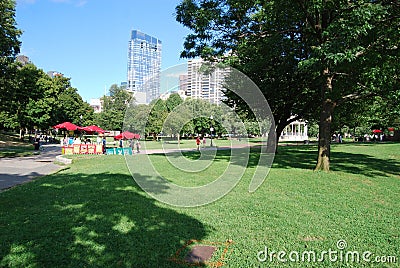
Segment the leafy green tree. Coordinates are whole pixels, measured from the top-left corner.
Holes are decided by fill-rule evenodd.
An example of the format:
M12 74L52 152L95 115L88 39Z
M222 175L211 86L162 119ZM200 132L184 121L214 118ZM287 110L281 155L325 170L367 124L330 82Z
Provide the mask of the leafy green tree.
M211 116L215 116L214 113L213 108L212 110L213 105L207 101L199 99L187 99L184 103L188 110L191 115L192 121L191 125L193 128L193 133L190 134L199 134L203 135L207 133L209 133L209 129L211 125L210 115Z
M93 121L93 112L94 114L93 108L91 108L89 104L83 101L82 97L78 93L76 88L69 87L59 95L57 99L58 109L58 122L70 121L75 124L82 126L91 124Z
M312 116L315 103L319 103L319 138L318 161L315 170L330 170L330 144L332 117L336 107L348 101L385 94L389 91L398 88L398 79L396 72L399 66L399 22L400 6L397 1L330 1L326 0L316 1L298 0L294 1L220 0L184 0L177 8L177 20L192 30L193 34L188 35L184 44L183 58L199 56L206 58L224 57L242 67L244 72L257 83L265 95L273 95L272 108L277 126L283 127L280 120L287 123L291 115ZM288 105L293 109L279 109ZM292 86L293 92L288 91Z
M257 6L258 1L183 1L181 5L177 7L177 20L196 32L187 37L181 57L191 57L200 56L212 61L217 57L247 75L251 80L257 84L267 99L274 116L276 129L269 131L271 138L279 139L280 134L286 126L297 119L309 116L309 110L317 106L316 102L310 99L306 77L297 66L298 62L304 57L299 40L286 34L285 27L292 27L287 20L286 8L282 6L276 9L278 15L271 15L269 23L258 28L254 26L263 22L259 21L275 12L273 10L254 12L262 8ZM240 90L245 87L238 84L242 77L235 77L237 73L231 73L226 82L225 94L228 98L226 103L235 109L244 122L254 120L254 115L247 105L229 89L236 88ZM264 38L267 31L271 32L271 38ZM250 131L258 133L266 131L260 129L256 132L254 129ZM241 135L246 132L242 128ZM247 14L254 14L253 18ZM254 25L253 29L248 25Z
M104 105L104 110L108 110L119 111L123 113L125 113L128 104L132 101L133 95L130 91L129 93L124 86L119 86L115 84L114 84L110 87L109 92L109 96L105 96L103 97Z
M42 129L47 129L56 124L67 121L71 122L78 125L88 125L93 123L93 110L88 103L84 102L82 98L78 93L76 88L71 87L70 78L62 77L50 77L41 70L41 75L36 82L36 90L40 92L36 98L31 98L31 99L25 110L29 114L29 118L32 125Z
M124 123L124 129L129 131L143 135L147 134L146 133L145 130L148 118L151 108L149 105L144 104L141 104L137 105L130 105L126 112Z
M132 93L127 91L125 87L114 84L109 88L110 96L103 96L102 100L103 102L103 111L96 116L95 121L99 126L105 129L114 130L123 130L124 117L127 110L128 104L132 101L133 95Z
M166 101L165 104L169 112L173 111L174 109L182 103L183 103L183 99L180 97L178 93L174 93L170 95Z
M161 99L156 99L150 104L151 110L148 116L148 118L146 128L146 132L153 135L153 138L156 139L158 135L163 129L164 122L168 115L168 109L165 102Z
M3 126L13 129L18 129L22 131L23 129L32 127L33 125L27 108L31 102L40 99L41 95L41 92L35 83L44 75L44 72L38 69L31 63L20 68L16 71L13 83L14 90L11 95L7 96L4 100L8 103L8 107L2 111L2 115L1 119Z
M173 136L173 135L177 137L178 141L179 144L180 142L180 136L185 133L183 132L188 130L182 128L189 122L190 122L191 115L190 111L186 105L181 105L183 106L180 106L176 109L171 111L168 115L164 123L163 128L163 133Z
M396 104L400 102L400 90L390 92L388 96L377 96L371 99L365 100L358 100L350 103L346 103L337 107L332 125L334 130L339 131L347 127L349 128L349 133L359 136L363 136L365 134L370 134L373 129L379 129L388 133L388 128L400 129L400 106Z
M4 113L10 112L10 104L14 99L14 93L16 93L16 86L14 83L16 77L17 65L14 61L16 56L19 52L21 43L18 39L22 33L21 30L17 29L17 24L15 18L15 1L11 0L2 0L0 3L0 99L2 100L0 103L0 113L3 117ZM5 123L0 122L0 126L9 126L11 123Z
M394 71L398 66L399 50L398 52L399 34L397 29L399 22L399 3L380 1L357 1L353 2L341 1L337 3L325 1L318 5L304 1L297 1L305 24L302 32L307 41L305 48L309 51L310 55L300 63L301 68L310 72L318 73L319 75L315 81L315 88L319 88L319 96L321 104L319 124L320 128L319 135L319 151L316 169L329 170L331 126L333 114L336 107L348 101L387 94L388 89L393 90L393 87L383 87L384 84L394 84Z

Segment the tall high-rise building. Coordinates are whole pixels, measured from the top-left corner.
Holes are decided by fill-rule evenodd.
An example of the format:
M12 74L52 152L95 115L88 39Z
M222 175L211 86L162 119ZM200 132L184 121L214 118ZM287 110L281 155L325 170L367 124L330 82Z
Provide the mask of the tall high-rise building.
M22 66L24 66L29 63L30 63L30 61L29 57L28 57L24 55L19 55L16 57L16 61L22 64Z
M194 99L202 99L207 100L212 103L219 104L225 97L222 91L225 78L229 73L229 68L216 68L209 72L202 72L201 68L205 62L201 59L193 59L188 61L188 70L187 77L183 77L180 81L180 87L186 91L186 95Z
M161 61L162 42L158 39L134 29L131 33L131 39L129 42L128 54L127 89L133 92L142 92L146 93L146 102L148 102L159 97L160 93L160 83Z

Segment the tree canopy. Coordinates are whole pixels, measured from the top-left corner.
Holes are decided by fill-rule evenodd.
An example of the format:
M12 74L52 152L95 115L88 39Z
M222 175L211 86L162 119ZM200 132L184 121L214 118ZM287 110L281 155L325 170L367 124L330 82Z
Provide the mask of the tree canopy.
M29 63L16 69L13 80L8 86L14 90L3 100L5 104L0 110L0 127L12 129L28 130L39 129L45 130L61 122L70 121L76 124L91 124L93 121L93 110L88 103L84 102L75 88L71 87L70 79L65 77L56 77L52 78L46 74L43 70L39 69L33 64Z
M398 1L371 1L367 0L351 1L340 0L336 1L320 0L310 1L302 0L288 1L280 0L272 1L244 0L184 0L176 8L176 19L193 32L186 37L182 57L200 57L212 60L223 58L254 80L266 97L273 111L278 128L282 127L292 115L302 116L306 119L314 117L319 113L319 147L317 169L329 170L331 127L333 113L337 106L349 101L383 95L399 90L399 79L397 73L399 62L400 5ZM244 106L228 93L229 100L234 104ZM318 113L315 104L319 104Z
M103 111L95 116L95 123L104 129L113 130L122 130L123 126L124 118L128 105L131 101L133 97L132 93L127 91L124 86L120 86L113 84L109 90L109 96L103 96L102 100L103 104Z
M15 19L15 1L11 0L5 0L0 2L0 99L2 100L0 103L0 111L1 111L8 106L7 98L14 93L14 82L18 65L14 62L16 56L19 52L21 43L18 39L22 33L17 27Z

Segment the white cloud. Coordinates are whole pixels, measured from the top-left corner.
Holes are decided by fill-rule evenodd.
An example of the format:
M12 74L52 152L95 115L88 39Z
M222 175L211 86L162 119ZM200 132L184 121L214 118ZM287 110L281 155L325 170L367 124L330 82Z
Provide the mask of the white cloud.
M76 5L77 7L81 7L85 5L86 5L87 1L85 0L79 0L77 4Z

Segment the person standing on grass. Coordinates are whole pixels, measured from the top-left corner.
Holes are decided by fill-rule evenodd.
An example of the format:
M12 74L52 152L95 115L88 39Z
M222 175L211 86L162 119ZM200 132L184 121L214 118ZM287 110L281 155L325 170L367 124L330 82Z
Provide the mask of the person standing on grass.
M103 154L106 154L106 138L104 135L102 140L103 148Z
M139 139L136 141L136 145L137 153L140 153L140 143Z
M206 146L206 139L204 135L203 137L203 148L207 147Z
M200 148L200 137L198 136L196 140L197 149L199 152Z

